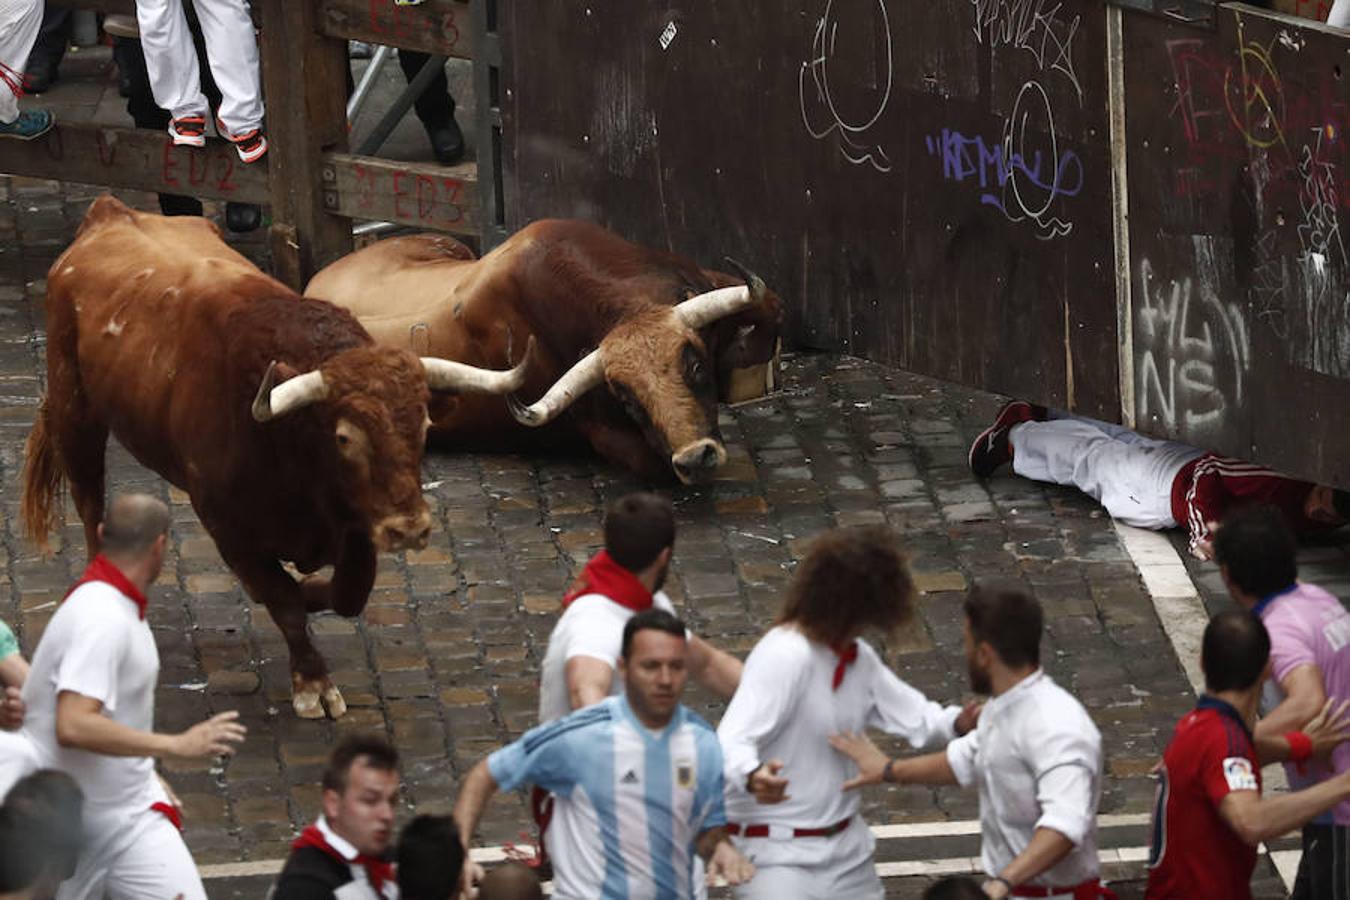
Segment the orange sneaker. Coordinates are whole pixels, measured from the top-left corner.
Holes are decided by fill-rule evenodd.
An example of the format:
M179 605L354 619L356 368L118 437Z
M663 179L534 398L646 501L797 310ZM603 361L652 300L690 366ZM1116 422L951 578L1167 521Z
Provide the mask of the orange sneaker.
M241 134L232 134L218 116L216 122L217 131L223 137L235 145L241 160L246 163L251 163L260 159L266 154L268 147L266 139L260 128L255 128Z
M206 139L206 122L204 116L187 116L170 120L168 131L175 146L204 147Z

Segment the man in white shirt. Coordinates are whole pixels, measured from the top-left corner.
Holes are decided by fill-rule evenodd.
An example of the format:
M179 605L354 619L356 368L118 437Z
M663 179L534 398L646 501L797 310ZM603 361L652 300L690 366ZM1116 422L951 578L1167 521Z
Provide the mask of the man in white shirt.
M904 759L889 759L865 736L851 732L834 737L832 744L855 760L860 772L845 788L880 782L976 785L979 792L985 893L994 899L1012 895L1087 900L1115 895L1101 885L1095 826L1102 771L1101 735L1082 705L1039 668L1039 647L1044 618L1038 601L1016 588L975 586L966 599L965 645L973 690L992 697L984 706L978 729L949 744L944 752Z
M87 846L74 875L62 885L58 900L107 897L117 900L204 900L203 885L178 829L179 807L155 771L155 757L201 758L228 754L246 733L235 712L221 713L177 735L153 731L159 656L146 616L147 591L162 569L170 517L165 504L144 494L114 497L98 530L101 552L57 609L38 644L22 696L27 708L22 734L30 746L34 765L68 772L85 795L84 818Z
M674 614L673 604L661 589L669 570L675 537L675 522L669 500L651 493L632 493L619 498L608 508L604 523L605 549L591 559L563 597L564 612L551 633L541 669L539 724L545 724L622 692L622 681L617 667L625 625L634 615L653 607ZM687 663L690 677L719 696L729 700L739 683L743 663L692 634L688 636ZM543 838L551 816L549 794L536 788L531 793L532 814Z
M872 858L876 840L859 814L859 797L840 788L853 773L852 762L829 747L831 735L875 726L905 739L914 747L941 746L972 727L978 710L939 706L899 679L860 636L869 627L891 632L912 615L916 592L893 530L872 526L831 531L817 540L796 571L777 625L757 645L747 659L741 684L717 730L726 762L728 832L736 836L737 846L758 868L754 880L737 890L737 897L809 900L881 898L885 892Z
M635 613L654 607L675 614L671 600L661 589L668 574L675 540L675 524L669 500L652 493L633 493L616 500L608 509L604 524L605 549L591 559L563 598L564 611L552 632L541 668L540 725L620 693L623 684L617 670L624 626ZM689 675L722 698L730 699L741 677L742 662L691 634L688 649Z

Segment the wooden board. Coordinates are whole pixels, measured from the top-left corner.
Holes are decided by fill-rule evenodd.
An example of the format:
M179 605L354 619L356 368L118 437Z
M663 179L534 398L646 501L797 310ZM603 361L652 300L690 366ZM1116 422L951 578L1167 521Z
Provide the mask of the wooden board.
M1221 12L1216 35L1206 35L1141 17L1125 22L1130 201L1135 409L1141 430L1268 464L1307 477L1350 486L1350 265L1350 244L1339 224L1350 220L1350 101L1340 80L1345 38L1319 26L1226 6Z
M169 136L163 132L140 129L116 128L79 123L63 123L58 119L58 125L44 137L30 142L6 141L0 151L0 171L24 176L252 203L268 202L267 163L244 165L239 159L234 147L222 140L208 139L205 149L174 147Z
M417 6L396 6L392 0L318 0L318 24L325 35L421 51L438 55L468 59L473 57L473 30L469 3L458 0L429 0Z
M504 165L513 227L545 215L595 219L634 240L679 252L712 267L729 254L759 271L785 300L795 343L850 352L933 375L1113 418L1118 415L1110 149L1103 56L1105 9L1099 0L1057 0L1019 29L1014 6L1003 3L792 0L748 0L677 9L649 0L607 6L604 16L587 14L585 5L536 1L504 4L505 88L515 103L505 127Z
M390 221L423 229L477 236L479 203L476 166L471 162L445 168L430 164L402 163L370 157L331 153L325 157L322 172L325 208L330 212L356 219Z

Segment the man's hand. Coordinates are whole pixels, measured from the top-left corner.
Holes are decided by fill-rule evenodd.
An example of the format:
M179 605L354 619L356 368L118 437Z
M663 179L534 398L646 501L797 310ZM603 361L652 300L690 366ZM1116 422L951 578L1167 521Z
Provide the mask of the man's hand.
M955 732L958 737L963 736L976 728L984 705L982 701L970 701L963 708L961 712L955 720L954 725Z
M243 741L247 732L246 727L238 723L238 711L228 711L214 716L176 736L174 740L173 755L185 758L200 758L233 754L234 750L233 745Z
M755 866L734 847L730 841L725 839L717 842L706 868L707 876L706 880L709 885L713 885L719 876L728 884L733 886L748 883L754 876L756 871Z
M1209 535L1205 540L1196 542L1192 550L1192 555L1196 558L1203 561L1208 561L1214 558L1213 540L1215 535L1219 529L1220 523L1216 521L1211 521L1206 523L1206 529Z
M789 779L777 776L784 766L783 761L774 759L764 763L751 774L747 781L748 789L760 804L775 804L790 798L785 794Z
M26 711L20 689L16 687L7 687L4 691L4 697L0 704L0 729L11 731L17 730L22 726Z
M847 732L831 736L829 740L833 748L851 758L859 768L859 775L843 784L843 790L851 790L870 784L881 783L889 758L865 734Z
M478 895L478 884L484 879L485 871L482 865L470 858L467 848L461 872L460 889L459 897L463 900L474 900Z
M1338 702L1335 698L1328 698L1319 712L1302 730L1312 742L1313 756L1319 758L1327 758L1334 749L1350 737L1350 720L1347 716L1347 707L1350 707L1350 700Z

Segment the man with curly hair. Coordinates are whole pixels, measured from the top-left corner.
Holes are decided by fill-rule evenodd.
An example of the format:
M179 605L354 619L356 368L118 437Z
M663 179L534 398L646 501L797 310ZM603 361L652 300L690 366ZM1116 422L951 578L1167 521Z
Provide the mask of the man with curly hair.
M915 747L942 746L973 727L979 708L942 707L899 679L861 635L869 628L892 633L912 616L916 592L894 531L883 526L831 530L816 541L796 571L776 626L765 635L747 658L740 685L718 729L726 764L728 830L758 870L753 880L738 889L738 898L882 898L885 891L874 864L875 837L860 816L858 794L841 790L856 771L849 760L829 746L831 734L873 727L901 737Z

